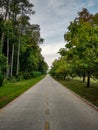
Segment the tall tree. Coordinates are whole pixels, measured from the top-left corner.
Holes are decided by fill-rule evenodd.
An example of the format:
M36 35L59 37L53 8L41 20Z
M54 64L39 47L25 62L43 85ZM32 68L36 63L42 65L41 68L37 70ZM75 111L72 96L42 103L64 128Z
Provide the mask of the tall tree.
M41 54L41 50L39 46L40 43L43 43L44 40L41 38L40 33L40 26L36 24L37 25L34 25L30 24L30 15L34 14L36 12L32 10L32 7L35 6L28 1L30 0L1 0L0 3L0 44L1 56L3 56L4 55L7 59L7 65L6 72L5 72L8 78L14 76L21 74L24 75L24 72L29 74L31 78L33 72L35 71L39 73L42 73L46 71L47 65L43 58ZM43 67L44 65L45 69Z

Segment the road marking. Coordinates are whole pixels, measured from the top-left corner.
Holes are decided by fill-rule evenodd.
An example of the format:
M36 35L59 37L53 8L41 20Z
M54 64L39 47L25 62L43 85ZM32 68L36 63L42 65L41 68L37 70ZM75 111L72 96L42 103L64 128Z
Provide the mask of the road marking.
M45 126L45 130L50 130L49 125L49 121L47 121L49 113L49 99L48 95L48 91L47 89L46 102L46 108L45 113L46 117Z
M48 115L49 115L49 109L46 109L45 114Z
M49 127L49 122L47 121L45 121L45 130L50 130Z

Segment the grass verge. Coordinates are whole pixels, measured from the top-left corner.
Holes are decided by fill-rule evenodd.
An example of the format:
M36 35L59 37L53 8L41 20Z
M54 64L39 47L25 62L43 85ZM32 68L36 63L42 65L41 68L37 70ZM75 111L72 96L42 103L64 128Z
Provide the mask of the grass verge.
M25 80L17 82L8 83L4 84L1 88L0 86L0 108L4 107L4 106L20 95L30 88L42 79L45 77L43 76L41 76L33 79Z
M79 95L87 100L93 104L98 107L98 82L94 83L95 82L91 82L91 87L87 88L86 86L86 82L84 83L79 80L74 79L67 81L66 81L59 79L55 79L58 81L63 85L70 89Z

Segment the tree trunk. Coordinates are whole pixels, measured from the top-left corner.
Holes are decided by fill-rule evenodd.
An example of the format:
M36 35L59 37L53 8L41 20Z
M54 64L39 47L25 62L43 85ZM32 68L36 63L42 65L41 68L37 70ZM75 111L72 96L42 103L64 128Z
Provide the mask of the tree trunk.
M5 34L3 30L1 38L1 55L3 52L3 48L4 44L3 46L4 42L4 36ZM6 21L7 15L7 10L4 17L4 23ZM5 23L4 24L5 26Z
M10 4L10 0L8 0L6 7L6 11L4 16L3 14L3 18L4 22L8 19L6 18L9 17ZM1 55L3 52L3 48L4 44L3 46L4 42L4 36L5 34L3 30L1 38ZM4 24L5 26L5 23Z
M13 73L13 65L14 53L14 43L13 43L12 47L12 51L11 64L11 75L10 75L12 79Z
M64 75L64 80L66 80L66 75Z
M1 55L3 53L3 49L4 37L4 32L2 32L1 41Z
M20 49L20 33L19 35L19 39L18 46L17 59L17 65L16 72L16 76L18 76L19 72L19 61Z
M86 74L85 76L85 72L84 70L83 77L83 82L85 82Z
M90 87L90 72L88 71L87 83L87 87Z
M4 36L5 34L3 30L1 38L1 55L3 52L3 48L4 44L3 46L4 42ZM8 6L5 14L3 18L4 18L4 23L6 21L8 12ZM4 24L5 26L5 23Z
M7 66L6 75L8 78L9 74L9 32L8 30L8 34L7 43Z
M8 30L7 41L7 66L6 75L8 79L9 76L9 37L10 39L9 34L9 28L8 26ZM8 20L10 20L10 0L8 0L8 10L6 14L5 21L7 16L8 14Z

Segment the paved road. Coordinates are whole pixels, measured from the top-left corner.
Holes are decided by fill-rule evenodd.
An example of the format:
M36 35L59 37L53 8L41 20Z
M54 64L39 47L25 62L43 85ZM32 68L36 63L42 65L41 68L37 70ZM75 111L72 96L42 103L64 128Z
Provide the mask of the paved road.
M54 80L48 75L43 79L43 80L30 89L25 93L19 97L2 109L0 111L0 130L98 130L98 112L77 97L67 89L65 88Z

